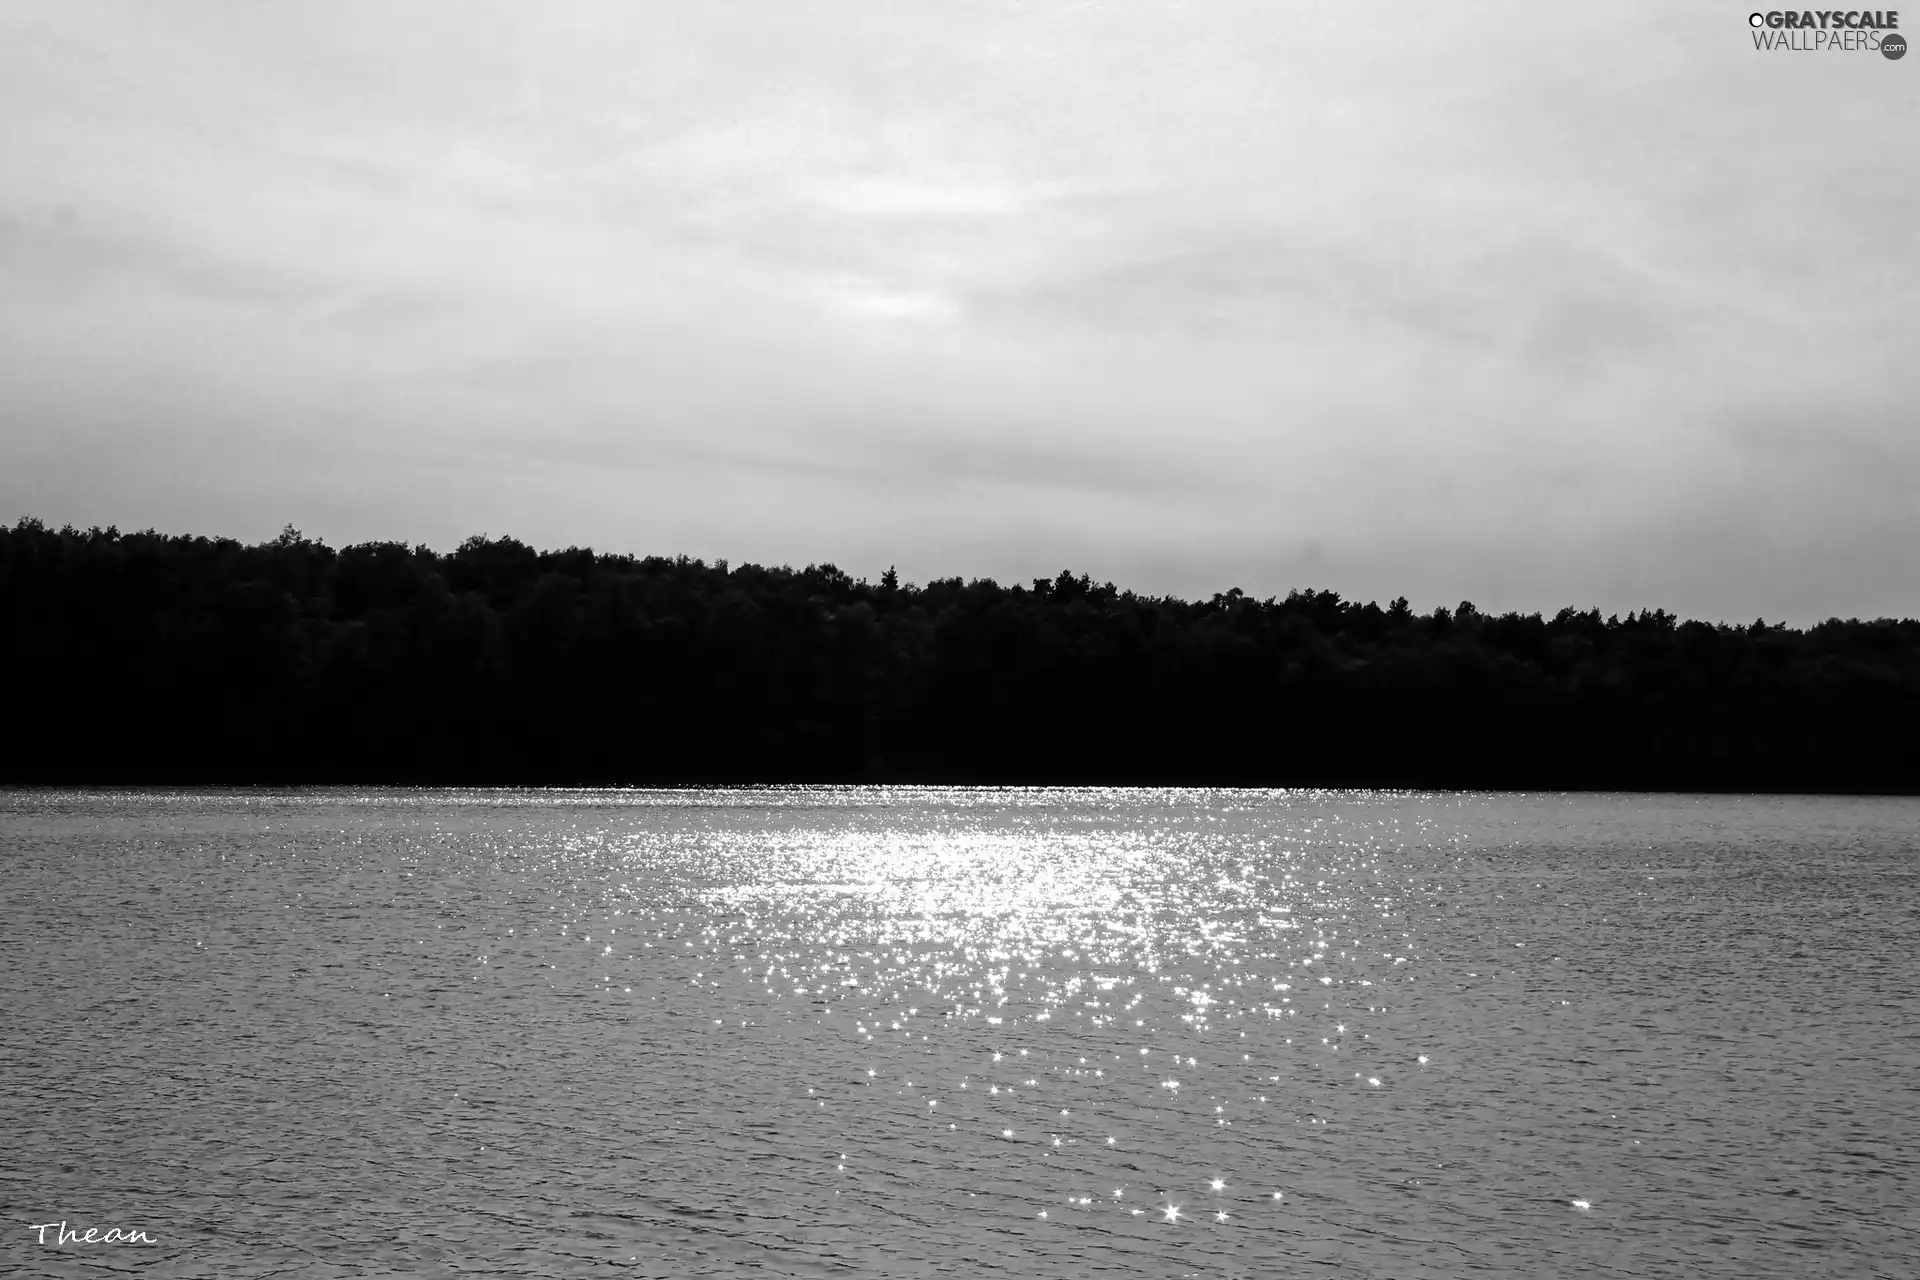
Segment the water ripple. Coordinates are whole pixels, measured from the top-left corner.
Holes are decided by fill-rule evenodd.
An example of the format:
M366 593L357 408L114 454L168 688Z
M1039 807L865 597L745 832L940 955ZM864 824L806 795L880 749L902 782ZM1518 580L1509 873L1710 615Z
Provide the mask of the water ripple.
M0 1177L9 1263L63 1275L107 1265L169 1275L466 1273L662 1275L1265 1275L1323 1266L1362 1276L1554 1273L1711 1276L1912 1274L1920 995L1912 800L1204 791L778 788L695 791L0 792L0 842L8 862L0 1078L12 1130ZM145 1228L154 1245L38 1245L27 1224Z

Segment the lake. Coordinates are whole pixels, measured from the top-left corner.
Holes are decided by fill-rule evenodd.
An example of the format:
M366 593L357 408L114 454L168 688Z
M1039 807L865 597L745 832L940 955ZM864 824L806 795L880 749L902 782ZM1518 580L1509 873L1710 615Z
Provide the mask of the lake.
M1920 800L1818 797L854 787L676 791L0 791L5 878L0 1269L26 1274L695 1276L1911 1276L1920 1271ZM145 1232L152 1243L61 1241L49 1224Z

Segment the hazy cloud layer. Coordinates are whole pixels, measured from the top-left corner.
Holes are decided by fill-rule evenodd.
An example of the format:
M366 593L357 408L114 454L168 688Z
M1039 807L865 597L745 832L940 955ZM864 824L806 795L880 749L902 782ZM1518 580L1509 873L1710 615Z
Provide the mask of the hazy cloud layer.
M1718 618L1920 613L1920 458L1909 379L1917 323L1920 61L1755 52L1741 11L1719 5L1606 5L1567 15L1521 4L821 3L100 6L65 0L0 9L0 515L267 537L289 520L336 543L382 536L447 545L476 530L554 543L792 563L833 560L857 574L1039 576L1069 566L1153 590L1283 592L1295 584L1488 608L1657 605Z

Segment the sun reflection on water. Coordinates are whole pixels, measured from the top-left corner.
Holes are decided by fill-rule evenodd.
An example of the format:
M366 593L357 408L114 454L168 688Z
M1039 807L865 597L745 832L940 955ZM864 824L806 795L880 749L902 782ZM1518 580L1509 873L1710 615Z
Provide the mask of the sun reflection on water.
M1147 1148L1162 1160L1208 1154L1255 1177L1294 1173L1299 1156L1272 1137L1316 1125L1302 1097L1333 1087L1309 1055L1266 1029L1299 1015L1287 993L1310 975L1324 988L1373 986L1417 954L1410 932L1377 924L1405 919L1369 842L1340 840L1335 817L1221 831L1208 821L1221 796L1167 792L1165 803L1188 822L1100 821L1103 811L1142 802L1097 791L1002 796L911 794L919 811L944 802L943 822L889 822L887 791L864 791L865 810L814 823L797 804L788 825L746 834L721 824L672 850L639 837L629 853L635 864L690 856L703 873L691 891L698 934L677 938L666 915L630 901L626 935L608 932L599 953L656 968L645 952L678 941L695 963L686 982L708 1002L728 1003L738 1025L801 1027L817 1080L805 1090L840 1135L871 1153L913 1144L923 1160L964 1161L970 1135L983 1135L1093 1180L1117 1158L1117 1127L1152 1134ZM830 1088L835 1043L879 1060L858 1065L867 1086L888 1066L901 1086L859 1096ZM1320 1048L1342 1050L1354 1009L1326 1002ZM917 1062L959 1086L946 1097L921 1097L906 1071ZM1017 1201L1039 1169L999 1166L1001 1193ZM1021 1124L1053 1130L1022 1148ZM599 922L584 918L562 922L588 938ZM1184 1069L1180 1077L1153 1072L1156 1059ZM918 1106L919 1120L895 1109L892 1098ZM1131 1050L1144 1076L1119 1070ZM1167 1202L1166 1221L1182 1220L1178 1203ZM1133 1043L1118 1039L1122 1011Z
M966 1213L1050 1220L1065 1231L1106 1214L1138 1217L1124 1187L1147 1177L1168 1188L1207 1186L1217 1202L1196 1217L1201 1225L1257 1223L1281 1198L1237 1198L1234 1183L1291 1181L1316 1160L1337 1091L1381 1087L1381 1077L1329 1072L1324 1054L1374 1056L1379 986L1414 979L1419 956L1399 884L1382 872L1391 831L1357 832L1340 796L1306 793L793 789L747 793L709 822L697 805L678 824L638 825L592 855L607 878L592 900L530 923L543 951L568 943L592 949L606 983L668 1035L687 1014L709 1027L714 1052L758 1072L777 1061L798 1084L753 1087L767 1126L829 1153L825 1167L848 1178L965 1186ZM1073 1184L1063 1209L1038 1207L1061 1176ZM1315 978L1320 1007L1296 1007L1292 992ZM491 972L517 938L483 950ZM1180 1201L1166 1199L1164 1222L1187 1223ZM679 886L660 893L667 867Z

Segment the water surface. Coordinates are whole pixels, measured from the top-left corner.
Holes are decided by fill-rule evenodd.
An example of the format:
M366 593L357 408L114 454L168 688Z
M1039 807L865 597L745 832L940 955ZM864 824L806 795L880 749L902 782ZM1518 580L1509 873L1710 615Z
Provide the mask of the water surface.
M24 1274L294 1275L979 1276L1913 1275L1920 1264L1915 1149L1920 1136L1920 929L1915 919L1920 801L1881 799L1200 791L837 788L678 792L0 792L4 871L0 1267ZM154 1245L36 1244L31 1223L145 1229Z

